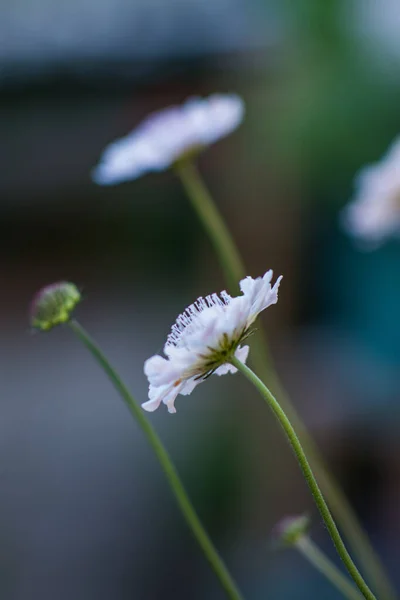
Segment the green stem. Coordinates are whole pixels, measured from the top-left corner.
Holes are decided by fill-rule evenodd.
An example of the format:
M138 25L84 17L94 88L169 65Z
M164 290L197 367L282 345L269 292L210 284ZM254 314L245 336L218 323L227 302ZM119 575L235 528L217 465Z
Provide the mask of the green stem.
M275 369L265 335L260 329L254 335L252 344L253 348L251 359L256 372L260 373L265 380L269 381L272 389L279 397L282 406L294 425L333 512L353 550L380 596L386 600L396 600L396 594L379 559L347 498L327 467L318 449L303 422L283 388ZM230 292L236 292L238 283L246 274L239 252L216 206L195 165L189 161L181 161L174 167L193 207L204 227L218 255Z
M91 353L100 366L109 378L120 395L125 402L155 453L158 459L182 513L188 525L226 593L227 597L233 600L242 600L242 596L231 576L202 525L191 503L169 455L153 427L147 419L143 410L137 403L113 367L95 342L76 320L71 320L68 325Z
M181 181L189 199L194 209L208 234L221 263L223 269L230 289L234 290L238 289L239 280L245 276L245 269L242 260L231 235L224 221L216 207L210 194L194 164L187 160L182 160L175 165L175 169Z
M354 586L342 573L336 566L318 547L307 535L300 537L295 543L294 545L298 550L308 561L313 566L333 584L344 596L350 600L359 600L363 597Z
M275 415L283 429L294 452L322 517L338 553L346 567L349 573L364 596L368 600L376 600L374 595L365 582L351 558L343 542L329 509L318 485L301 444L297 435L285 413L278 402L273 395L265 385L255 374L252 370L236 358L232 357L231 362L237 369L241 371L250 382L253 383Z

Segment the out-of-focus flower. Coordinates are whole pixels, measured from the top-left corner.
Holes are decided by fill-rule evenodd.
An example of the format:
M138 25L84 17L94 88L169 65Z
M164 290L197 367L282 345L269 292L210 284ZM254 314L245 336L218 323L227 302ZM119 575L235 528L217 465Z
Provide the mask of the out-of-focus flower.
M177 319L171 330L164 348L165 358L156 354L145 362L144 371L149 381L149 400L141 406L148 411L156 410L162 402L166 404L170 413L176 412L174 403L178 394L187 395L211 374L222 375L238 371L230 362L233 356L245 363L250 347L241 345L251 332L251 327L259 313L278 301L278 290L281 276L271 288L272 270L255 279L248 277L240 281L241 296L232 298L225 290L219 294L213 294L204 298L200 297L196 302L188 307Z
M356 179L356 194L354 198L342 213L342 221L346 230L357 238L367 248L373 248L378 246L391 236L400 234L400 137L393 143L386 154L380 162L364 168L359 173Z
M42 288L35 296L31 304L30 317L32 326L43 331L49 330L55 326L66 322L70 319L72 312L81 299L81 295L78 289L73 283L65 282L57 282Z
M289 516L285 517L279 522L275 526L272 532L273 541L279 544L282 544L288 546L294 545L299 539L308 533L310 526L310 520L308 516L304 515L298 516Z
M152 114L143 121L139 126L126 136L110 144L105 150L92 174L94 181L99 184L108 185L135 179L147 172L164 170L187 155L195 154L207 146L232 132L242 122L244 111L244 102L236 95L228 95L214 94L207 98L190 98L182 106L173 106Z

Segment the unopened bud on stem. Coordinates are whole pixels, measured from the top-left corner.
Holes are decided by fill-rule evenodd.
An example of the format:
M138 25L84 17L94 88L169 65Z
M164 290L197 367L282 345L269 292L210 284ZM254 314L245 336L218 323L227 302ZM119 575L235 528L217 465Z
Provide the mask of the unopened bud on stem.
M75 284L68 282L58 282L44 287L36 294L31 304L30 317L32 327L46 332L55 326L68 322L74 309L81 299L81 295Z

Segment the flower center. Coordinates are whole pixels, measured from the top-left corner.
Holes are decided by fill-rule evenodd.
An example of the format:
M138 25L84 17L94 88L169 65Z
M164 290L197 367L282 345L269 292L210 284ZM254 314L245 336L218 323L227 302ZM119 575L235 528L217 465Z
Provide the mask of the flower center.
M206 377L211 374L220 366L230 361L229 360L234 354L242 339L244 334L242 334L234 338L229 338L225 332L221 338L217 347L215 348L208 347L209 353L200 355L204 362L202 363L204 375Z

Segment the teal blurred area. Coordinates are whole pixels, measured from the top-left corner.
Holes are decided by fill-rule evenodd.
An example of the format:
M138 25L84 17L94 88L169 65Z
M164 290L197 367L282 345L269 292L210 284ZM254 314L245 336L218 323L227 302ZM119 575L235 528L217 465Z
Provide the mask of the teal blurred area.
M238 131L208 149L199 160L200 169L243 254L250 275L256 276L273 267L275 275L283 274L279 302L262 317L281 378L360 517L398 587L400 516L399 404L400 394L400 244L393 239L374 252L363 252L341 231L339 213L354 193L354 174L364 165L379 160L400 130L400 6L392 0L338 0L278 0L98 1L60 3L21 0L0 5L0 245L1 249L0 428L0 593L9 600L70 600L224 598L217 582L183 522L153 455L108 381L68 330L61 328L43 336L30 333L27 313L31 297L42 285L65 278L82 287L84 299L77 316L110 356L140 403L147 399L144 360L161 349L175 317L196 298L226 287L211 246L172 171L156 174L114 187L99 188L89 179L105 145L134 128L149 113L194 95L235 91L246 100L246 118ZM269 542L271 529L284 515L308 512L313 516L312 536L336 562L330 542L281 431L254 390L238 376L210 379L190 396L178 398L176 416L161 410L149 416L170 450L200 516L248 599L339 598L338 594L293 551L275 552Z

